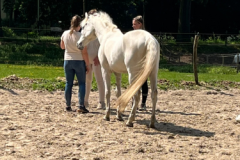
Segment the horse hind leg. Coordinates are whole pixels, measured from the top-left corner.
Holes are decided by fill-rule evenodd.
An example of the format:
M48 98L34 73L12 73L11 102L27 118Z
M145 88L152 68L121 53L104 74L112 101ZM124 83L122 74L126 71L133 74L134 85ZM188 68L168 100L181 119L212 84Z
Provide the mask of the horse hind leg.
M140 89L134 96L134 101L131 112L129 116L128 120L126 124L128 127L133 127L133 122L135 119L136 112L137 108L140 98Z
M157 93L158 95L157 86L157 76L158 70L153 70L153 71L150 76L151 93L152 105L152 113L150 122L149 127L151 128L155 128L155 120L156 122L155 112L157 100Z

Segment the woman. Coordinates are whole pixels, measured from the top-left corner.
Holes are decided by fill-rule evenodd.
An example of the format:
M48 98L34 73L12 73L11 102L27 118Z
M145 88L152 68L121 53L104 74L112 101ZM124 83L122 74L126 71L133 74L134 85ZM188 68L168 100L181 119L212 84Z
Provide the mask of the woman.
M70 29L65 31L62 35L60 45L61 49L65 49L64 58L64 69L66 80L65 90L66 110L68 111L72 111L71 104L72 91L73 83L75 75L76 75L78 82L79 88L78 95L79 103L78 112L84 113L88 113L89 111L85 108L84 104L85 90L86 72L88 73L90 69L89 66L88 53L87 55L86 47L82 52L77 48L76 44L79 39L81 34L79 33L80 27L81 17L77 15L73 16L75 17L72 17Z
M142 103L139 109L140 110L146 110L146 102L148 94L148 88L147 81L145 81L145 82L142 86ZM133 18L132 22L132 26L134 30L139 29L145 29L142 16L138 16L134 18Z
M87 52L89 57L89 61L91 70L86 76L86 91L85 102L84 102L86 107L87 106L89 105L89 97L92 85L93 74L92 71L93 70L97 84L99 93L99 103L97 109L105 109L105 89L102 74L101 69L101 65L99 64L98 57L98 50L100 45L98 39L96 39L88 44L87 47ZM95 9L93 9L88 12L88 15L93 14L98 11Z

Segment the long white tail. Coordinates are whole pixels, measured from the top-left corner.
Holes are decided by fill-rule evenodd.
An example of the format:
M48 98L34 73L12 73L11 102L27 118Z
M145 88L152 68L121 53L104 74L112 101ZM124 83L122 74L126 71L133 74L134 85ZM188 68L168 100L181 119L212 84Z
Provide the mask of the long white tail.
M130 100L136 93L147 79L151 73L154 68L157 67L158 69L159 65L160 53L160 48L159 44L155 38L150 38L149 41L146 51L147 51L146 56L145 64L141 71L140 70L135 79L130 85L126 91L118 98L114 107L115 107L119 106L118 110L121 112L123 112L124 111L126 106Z

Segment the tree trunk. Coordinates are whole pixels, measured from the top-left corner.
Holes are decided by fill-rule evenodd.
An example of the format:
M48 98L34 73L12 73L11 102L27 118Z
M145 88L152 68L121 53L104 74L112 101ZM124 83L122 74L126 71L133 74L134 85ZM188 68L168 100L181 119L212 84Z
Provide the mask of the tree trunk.
M0 12L0 37L3 37L2 24L2 23L1 10ZM0 0L0 9L2 9L2 0Z
M143 0L143 24L145 31L146 29L146 19L145 6L146 2L145 4L145 0Z
M85 0L83 0L83 16L85 16Z
M186 33L190 33L190 22L191 6L191 0L180 0L179 16L178 23L178 34L179 32L177 40L180 42L189 42L190 40L190 35Z

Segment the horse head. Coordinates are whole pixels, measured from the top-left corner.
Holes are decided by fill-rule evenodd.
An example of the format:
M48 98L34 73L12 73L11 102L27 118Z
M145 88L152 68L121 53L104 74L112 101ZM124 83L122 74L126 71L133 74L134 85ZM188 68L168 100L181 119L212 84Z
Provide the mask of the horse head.
M77 48L81 50L83 50L84 47L91 41L96 39L97 38L95 33L95 29L93 23L94 22L93 19L95 15L96 14L92 15L88 15L86 12L85 14L85 19L81 22L80 27L81 25L81 36L77 43Z

